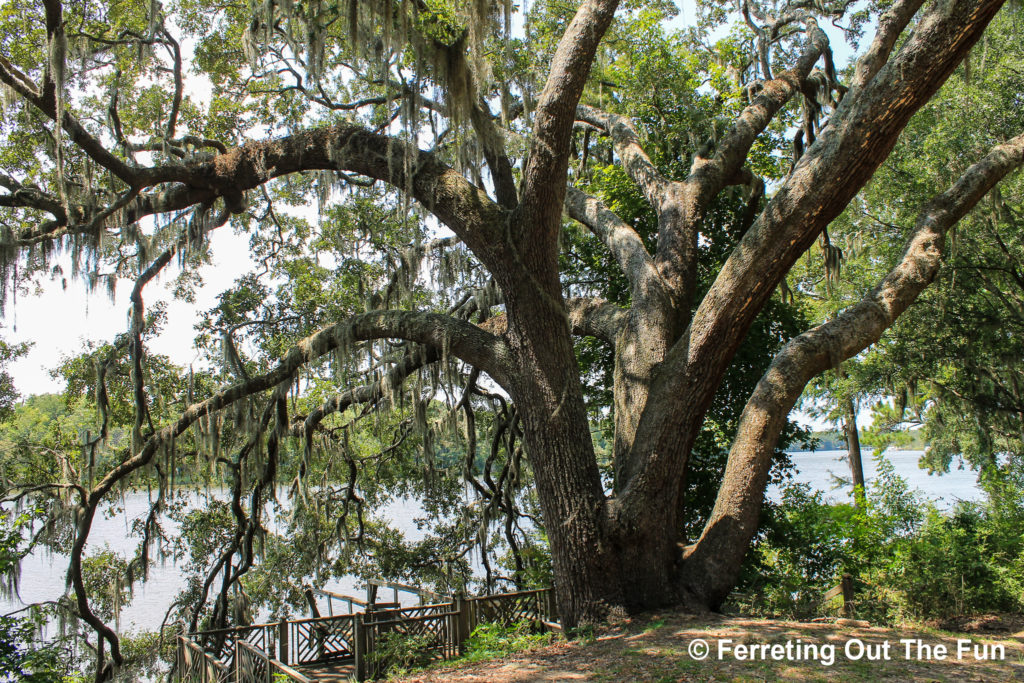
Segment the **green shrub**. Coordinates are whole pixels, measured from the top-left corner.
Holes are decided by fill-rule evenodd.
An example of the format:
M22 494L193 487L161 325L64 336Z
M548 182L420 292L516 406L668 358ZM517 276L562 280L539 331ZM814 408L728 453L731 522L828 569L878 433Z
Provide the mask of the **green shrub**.
M524 620L507 627L494 623L485 623L477 626L464 644L464 653L462 659L469 662L501 657L512 653L550 644L553 637L549 631L539 631L531 620Z
M930 509L920 532L900 548L889 564L886 578L894 590L899 617L912 620L928 620L988 612L1024 611L1024 489L1004 476L985 483L986 499L979 503L959 503L949 514Z
M996 472L985 476L985 501L959 504L952 511L940 511L894 474L885 458L879 459L879 475L866 493L863 507L826 502L821 494L803 486L785 488L781 502L769 508L769 519L748 560L740 590L750 596L743 607L764 615L793 618L809 618L836 612L833 605L825 605L824 594L839 583L842 574L849 571L855 578L855 611L857 616L881 623L936 620L984 612L1024 610L1024 487L1020 477Z
M369 658L377 667L379 673L385 672L392 676L400 676L412 670L426 666L434 659L436 650L434 638L427 634L410 634L397 631L391 631L383 634L377 639L374 649Z

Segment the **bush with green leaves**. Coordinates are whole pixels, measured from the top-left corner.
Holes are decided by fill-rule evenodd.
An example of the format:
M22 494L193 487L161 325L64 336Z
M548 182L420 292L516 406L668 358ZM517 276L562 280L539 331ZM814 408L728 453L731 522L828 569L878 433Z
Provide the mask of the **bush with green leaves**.
M401 675L412 670L424 667L435 659L436 649L436 643L434 637L426 633L413 634L400 631L389 631L381 635L376 641L370 656L371 661L376 665L379 673L386 672L392 676Z
M1024 487L1006 476L994 476L984 483L986 498L981 503L961 502L947 514L929 507L919 532L907 543L898 548L888 566L887 583L892 590L897 617L913 620L939 619L986 612L1024 612Z
M550 644L553 638L552 632L539 630L535 622L528 620L522 620L507 627L497 623L484 623L477 626L465 642L463 659L470 662L501 657L509 654Z
M951 617L990 612L1024 612L1024 485L1020 475L992 472L984 478L985 499L977 503L961 502L948 512L940 510L895 475L890 464L881 457L878 476L869 488L862 506L827 502L820 492L811 492L805 485L785 488L781 503L771 507L770 521L748 559L742 592L753 597L741 606L766 615L808 619L835 611L823 597L848 571L854 578L856 616L883 623L942 621Z

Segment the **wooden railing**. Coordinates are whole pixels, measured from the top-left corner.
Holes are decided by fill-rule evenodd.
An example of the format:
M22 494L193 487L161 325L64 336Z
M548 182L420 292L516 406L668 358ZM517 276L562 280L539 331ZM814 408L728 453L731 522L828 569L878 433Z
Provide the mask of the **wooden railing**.
M393 603L399 603L399 593L403 592L416 595L420 603L423 604L430 601L436 602L448 601L452 600L453 596L449 594L443 594L413 586L405 584L374 579L367 579L367 601L375 604L377 591L381 588L391 590L393 594Z
M407 608L376 611L356 616L356 633L357 655L355 663L357 681L376 677L385 672L389 664L380 654L383 640L396 634L422 650L427 659L451 659L462 653L463 645L477 625L484 623L499 623L507 627L523 621L531 621L544 626L558 625L553 594L549 588L497 595L466 598L458 596L451 602Z
M334 602L338 601L346 604L347 614L353 614L355 610L352 608L355 606L365 608L369 603L358 598L322 589L310 588L308 590L310 596L326 598L329 616L334 616Z
M230 671L235 669L234 657L239 645L246 644L264 652L276 654L278 660L286 664L305 664L353 657L353 615L335 615L337 616L284 621L200 632L189 636L199 643Z
M181 683L227 683L231 677L231 671L215 658L186 637L178 635L177 640L177 648L175 666L177 680Z
M526 620L549 627L557 627L557 614L553 593L549 588L478 597L456 597L450 601L401 608L389 603L381 610L371 603L364 612L257 625L197 633L192 636L213 653L207 652L186 637L179 638L178 670L181 683L261 683L272 680L274 673L283 673L295 681L309 680L289 666L314 667L318 664L351 662L358 681L381 675L389 666L385 646L392 637L407 640L428 659L448 660L459 655L467 638L480 623L498 623L507 627ZM422 595L433 594L428 591L417 591Z
M239 643L245 643L253 646L264 652L273 652L279 641L280 623L265 623L245 626L211 630L190 634L189 638L199 643L206 651L210 653L227 668L232 671L235 667L234 658Z
M387 639L398 637L408 647L415 647L417 656L426 661L451 659L459 655L462 643L466 636L461 629L461 614L457 608L463 605L461 599L456 602L371 612L362 615L357 641L359 655L355 663L357 681L380 677L392 663L386 660Z
M353 658L355 654L355 616L350 614L282 622L287 636L278 641L284 645L278 648L278 659L288 664L306 664Z
M470 632L480 623L497 623L507 627L523 621L535 621L548 625L557 623L557 613L555 608L553 592L549 589L539 589L487 596L470 597L466 599L469 610L469 627Z
M296 683L313 683L311 679L281 662L270 657L266 652L243 641L239 641L235 657L234 682L239 683L277 683L276 679L283 675L287 681L292 681Z

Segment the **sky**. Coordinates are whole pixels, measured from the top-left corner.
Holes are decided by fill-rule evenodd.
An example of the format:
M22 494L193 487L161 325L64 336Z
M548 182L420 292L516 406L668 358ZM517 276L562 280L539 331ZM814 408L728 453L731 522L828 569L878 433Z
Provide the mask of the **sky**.
M0 337L9 342L34 342L27 355L11 364L9 371L22 396L62 391L63 386L48 372L58 365L63 357L77 354L85 347L87 341L108 342L117 334L128 331L129 323L131 281L120 281L113 302L102 285L90 293L82 281L68 278L66 291L59 282L43 280L39 295L19 295L15 301L8 295ZM172 291L174 278L181 272L176 263L169 264L161 276L144 290L143 299L147 309L160 300L167 303L168 322L165 331L146 345L150 353L164 354L185 367L197 357L192 347L195 324L201 320L203 313L215 305L217 295L229 287L237 277L254 268L248 252L246 235L235 235L226 226L212 232L209 240L214 262L198 269L205 285L197 289L195 305L173 299ZM64 259L61 265L65 272L70 272L70 260Z

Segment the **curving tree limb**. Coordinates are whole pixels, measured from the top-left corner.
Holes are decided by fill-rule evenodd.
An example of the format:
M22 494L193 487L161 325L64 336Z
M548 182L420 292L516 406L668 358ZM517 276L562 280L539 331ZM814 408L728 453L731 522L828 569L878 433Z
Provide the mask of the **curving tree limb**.
M901 261L860 301L835 318L804 333L787 343L758 383L743 412L738 431L731 448L721 488L712 513L699 540L685 551L687 582L708 592L715 602L722 602L732 587L745 551L756 529L772 455L786 419L809 380L874 344L938 274L942 259L945 234L1004 177L1024 164L1024 134L998 146L969 168L955 184L923 206Z

